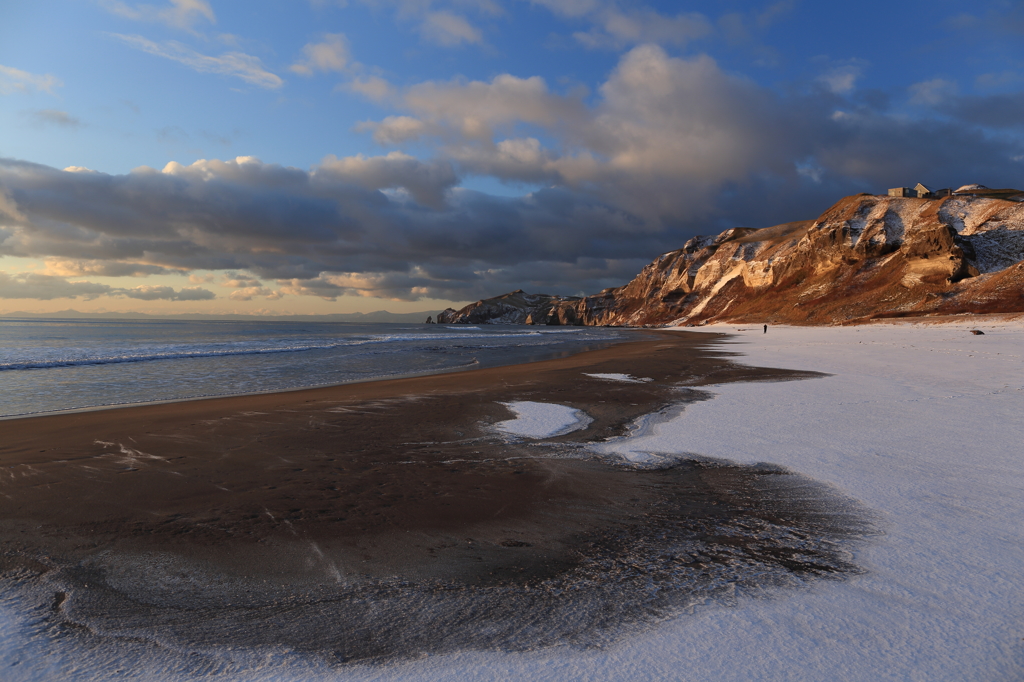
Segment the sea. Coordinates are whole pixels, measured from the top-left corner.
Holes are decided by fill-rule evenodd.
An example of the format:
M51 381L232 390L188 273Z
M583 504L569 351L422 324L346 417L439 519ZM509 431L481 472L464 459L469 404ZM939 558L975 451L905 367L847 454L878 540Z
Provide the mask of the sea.
M565 356L614 343L632 333L628 330L590 327L545 327L502 325L434 325L399 323L354 324L341 322L77 319L28 319L0 318L0 418L44 413L217 396L259 393L515 364Z

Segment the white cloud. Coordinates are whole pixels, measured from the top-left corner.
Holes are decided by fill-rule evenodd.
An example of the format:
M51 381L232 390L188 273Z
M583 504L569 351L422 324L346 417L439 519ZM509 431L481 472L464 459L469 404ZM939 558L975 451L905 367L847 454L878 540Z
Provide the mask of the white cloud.
M76 298L81 297L88 300L110 293L111 287L107 285L87 282L69 282L65 278L34 273L24 273L10 274L0 270L0 298L9 299L24 299L51 300L55 298Z
M101 0L101 5L109 11L119 16L133 20L161 23L171 27L192 31L193 26L198 22L204 19L211 23L216 23L216 17L209 3L205 0L170 0L170 5L158 6L145 4L137 5L132 5L116 0Z
M381 145L391 145L418 139L428 131L428 126L418 119L407 116L389 116L379 122L363 122L356 125L354 129L358 132L370 131L373 135L373 139Z
M236 289L229 294L229 300L242 301L249 301L255 298L262 298L266 300L279 300L285 295L280 291L265 287L259 279L245 273L226 273L224 280L219 284L223 287Z
M370 76L365 78L357 78L348 83L337 86L337 89L348 90L359 94L377 103L383 103L395 97L397 92L396 88L389 83L385 79L375 76Z
M692 220L719 210L719 188L753 182L756 177L776 177L795 184L803 177L822 187L851 178L875 178L883 184L909 162L894 151L901 148L939 163L939 146L921 134L897 144L892 140L908 123L876 112L835 112L833 95L820 92L786 99L748 80L726 73L706 54L687 59L669 57L659 46L643 45L625 53L591 105L577 95L552 93L543 79L501 75L489 81L426 82L404 89L399 98L409 114L361 124L359 130L372 131L378 141L398 145L411 140L434 143L442 156L454 160L462 173L568 188L589 195L641 218L640 223L653 227L667 220ZM849 92L863 63L833 64L831 91ZM1006 98L1005 102L988 101L990 114L1013 111L1017 100ZM967 144L962 133L949 145Z
M713 26L704 14L694 12L671 15L662 13L650 7L638 4L625 8L614 0L531 0L532 4L542 6L559 16L586 21L592 26L587 30L573 33L574 40L589 48L619 49L645 43L684 45L694 40L708 36L713 32Z
M917 83L910 86L909 91L911 95L910 102L916 104L921 104L933 106L940 104L957 93L958 89L957 83L939 78Z
M153 55L176 61L200 73L211 73L239 78L250 84L267 89L277 89L285 83L282 79L264 68L260 59L254 56L239 52L229 52L216 57L202 54L176 41L168 41L157 43L137 35L109 34L131 47Z
M158 265L126 261L113 261L97 259L88 259L47 258L45 262L45 269L43 274L65 277L96 276L109 277L144 277L155 274L163 274L175 271Z
M39 75L11 67L0 65L0 95L7 95L15 93L28 93L32 91L43 91L53 95L54 88L63 86L63 82L51 74Z
M498 177L507 181L518 181L532 183L552 183L565 182L567 177L572 175L572 166L579 167L593 163L593 158L585 154L561 159L544 149L537 138L517 138L502 140L493 145L465 145L449 147L448 152L466 168L478 174Z
M797 0L780 0L765 8L766 9L754 15L754 22L759 28L764 29L768 28L775 23L778 19L791 13L797 5Z
M404 23L412 23L419 34L423 42L443 47L457 47L469 44L483 45L484 41L482 31L472 24L467 14L489 17L500 16L505 12L499 3L493 0L362 0L363 4L376 8L381 7L393 8L397 19Z
M531 0L531 4L542 6L559 15L569 17L583 17L596 11L602 7L603 3L599 0Z
M248 301L258 297L267 300L279 300L285 295L280 291L261 286L251 286L237 289L229 295L229 299L239 301Z
M316 43L310 43L304 46L303 51L305 59L290 66L290 70L304 76L312 76L315 71L333 71L340 72L344 70L349 61L350 57L347 38L340 34L326 34L322 42Z
M560 120L576 119L583 115L584 107L578 97L564 97L550 93L544 80L537 76L523 79L509 74L502 74L487 82L477 81L427 82L410 87L405 94L405 104L425 120L447 124L466 137L483 140L491 138L494 127L515 122L531 123L549 127L557 125Z
M454 47L464 43L473 44L480 44L484 41L481 32L470 24L464 17L445 11L436 11L425 14L419 29L422 37L428 42L447 47Z
M818 77L818 81L824 85L828 90L835 94L844 95L852 92L856 85L856 83L862 74L862 65L859 63L850 63L837 66Z
M587 107L578 96L552 93L542 79L501 75L488 82L428 82L413 86L404 93L404 103L417 117L393 117L363 128L392 143L427 135L439 135L446 154L459 161L464 170L509 180L554 183L579 188L592 187L605 199L644 215L673 215L696 210L710 200L709 187L744 178L751 168L778 165L772 158L787 144L794 141L795 130L762 134L767 123L758 118L772 108L771 96L750 82L725 74L711 58L703 56L687 60L669 57L661 48L649 44L628 52L600 90L601 98L595 107ZM522 123L542 127L556 139L562 149L546 149L534 135L496 139L500 130L513 130Z
M824 170L813 158L796 163L796 170L799 175L808 179L815 183L820 184L822 181Z
M680 14L672 17L649 9L626 12L609 8L594 17L596 24L590 31L573 33L574 38L586 47L618 49L629 46L645 43L684 45L694 40L709 35L712 31L711 24L704 15L698 13Z
M139 286L128 288L118 288L103 284L85 281L72 282L63 277L36 273L21 273L11 274L0 270L0 299L21 299L50 300L63 298L92 300L101 296L147 300L193 301L214 299L215 295L210 291L197 287L188 287L176 290L168 286Z

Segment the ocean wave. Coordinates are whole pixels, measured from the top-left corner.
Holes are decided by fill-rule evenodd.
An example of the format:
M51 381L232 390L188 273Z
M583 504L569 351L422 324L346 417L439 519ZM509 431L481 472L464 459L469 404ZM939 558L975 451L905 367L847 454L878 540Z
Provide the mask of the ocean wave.
M376 335L371 338L356 342L356 344L414 341L427 341L450 340L505 338L534 337L541 336L542 332L530 330L532 331L501 333L459 333L455 334L435 333L392 334Z
M500 333L477 333L379 334L326 342L308 342L289 345L265 345L224 348L207 346L191 347L174 347L147 352L114 349L75 356L63 355L58 357L34 356L0 361L0 371L47 369L69 367L139 363L167 360L196 359L306 352L382 344L420 342L456 341L541 337L543 333L531 330L522 332ZM535 345L549 345L542 342Z
M302 352L314 350L321 350L353 345L352 341L343 343L313 344L294 346L279 346L248 348L220 349L202 348L190 350L179 349L160 352L92 356L26 359L18 361L0 362L0 371L36 369L145 362L167 360L227 357L236 356Z

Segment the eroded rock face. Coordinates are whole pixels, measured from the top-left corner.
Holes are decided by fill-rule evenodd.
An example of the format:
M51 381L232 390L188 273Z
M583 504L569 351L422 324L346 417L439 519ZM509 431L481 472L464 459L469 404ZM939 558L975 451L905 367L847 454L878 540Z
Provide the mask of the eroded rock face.
M446 310L439 322L489 322L634 326L717 321L828 324L873 317L904 316L932 313L1024 311L1024 203L999 198L958 196L936 199L902 198L862 194L842 199L814 221L795 222L764 229L736 228L712 237L694 237L680 249L660 256L628 284L585 297L531 296L520 291L479 302L460 311Z
M520 289L504 295L471 304L458 311L449 308L438 315L437 322L441 324L514 324L568 325L584 324L578 318L574 307L581 299L577 297L564 297L539 294L527 294Z

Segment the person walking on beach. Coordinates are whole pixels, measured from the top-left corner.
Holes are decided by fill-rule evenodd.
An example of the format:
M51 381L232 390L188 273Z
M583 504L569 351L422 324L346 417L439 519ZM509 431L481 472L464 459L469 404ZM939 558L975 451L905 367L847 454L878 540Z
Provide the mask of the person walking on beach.
M764 329L763 333L766 334L767 330L767 324L764 324Z

